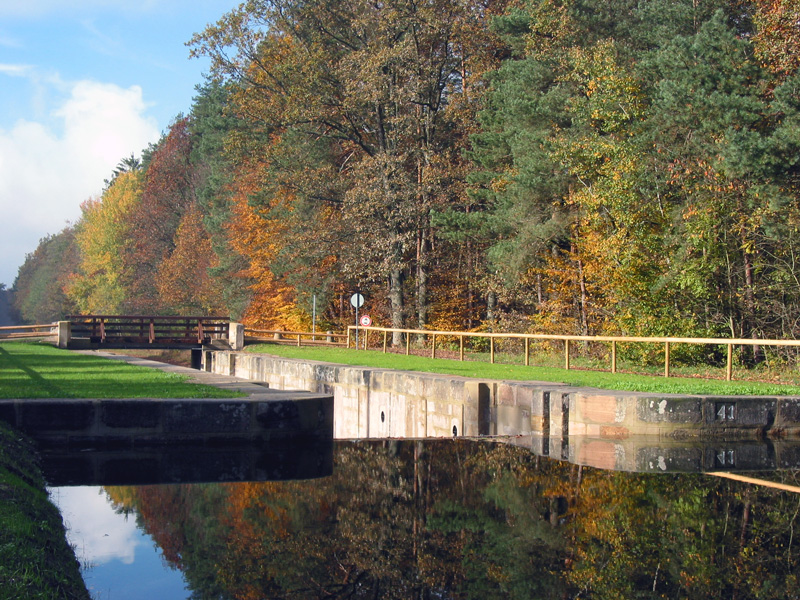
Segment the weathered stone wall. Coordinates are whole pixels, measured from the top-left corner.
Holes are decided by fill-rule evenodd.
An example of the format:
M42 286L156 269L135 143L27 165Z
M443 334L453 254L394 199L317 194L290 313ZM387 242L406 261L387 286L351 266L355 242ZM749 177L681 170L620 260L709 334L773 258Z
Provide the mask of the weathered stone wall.
M266 442L300 438L331 439L333 414L332 399L329 395L301 393L271 392L265 389L265 394L255 397L227 400L205 399L42 399L0 400L0 419L41 443L125 446L170 442L178 443L222 444L236 442Z
M570 387L547 382L484 381L451 376L338 365L289 359L259 354L207 351L204 355L204 368L213 372L266 382L273 388L334 394L334 436L340 439L374 437L436 437L458 435L525 435L536 432L548 437L587 436L606 439L624 439L633 435L648 435L673 439L708 437L729 438L755 438L767 435L800 437L800 398L689 396L612 391Z

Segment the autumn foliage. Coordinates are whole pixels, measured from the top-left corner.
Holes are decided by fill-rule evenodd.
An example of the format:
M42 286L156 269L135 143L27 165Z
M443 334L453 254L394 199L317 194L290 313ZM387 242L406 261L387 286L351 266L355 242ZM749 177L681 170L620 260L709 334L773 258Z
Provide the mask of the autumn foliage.
M78 267L46 280L59 292L46 295L83 311L168 312L222 312L260 328L308 328L313 298L324 326L338 329L353 321L346 298L360 290L375 324L418 328L483 329L580 334L688 335L763 338L796 337L800 313L798 266L800 207L800 52L797 6L788 0L522 2L447 0L387 3L275 0L243 4L191 40L192 54L211 58L211 73L188 116L178 118L136 165L123 163L99 200L88 200L74 236ZM31 263L20 282L19 302L32 304L25 291L35 265ZM40 279L51 277L37 256ZM745 361L763 360L759 347Z

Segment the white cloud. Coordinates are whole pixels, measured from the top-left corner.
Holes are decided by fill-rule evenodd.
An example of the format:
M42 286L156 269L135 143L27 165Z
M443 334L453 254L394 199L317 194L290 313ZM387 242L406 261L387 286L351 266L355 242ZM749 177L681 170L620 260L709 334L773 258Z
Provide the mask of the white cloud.
M52 114L59 127L35 121L20 120L7 131L0 130L0 282L11 284L26 253L34 251L41 237L59 232L69 221L75 221L80 215L80 203L100 193L104 182L121 159L133 153L138 153L160 137L155 119L146 116L147 105L144 101L141 88L137 86L124 89L116 85L89 81L68 84L68 95Z
M76 549L76 555L83 564L100 565L118 559L125 564L134 563L137 547L143 543L134 519L116 513L109 503L101 487L62 487L51 490L51 499L58 507L65 522L68 540Z
M0 73L11 76L24 76L31 72L32 68L28 65L10 64L0 64Z

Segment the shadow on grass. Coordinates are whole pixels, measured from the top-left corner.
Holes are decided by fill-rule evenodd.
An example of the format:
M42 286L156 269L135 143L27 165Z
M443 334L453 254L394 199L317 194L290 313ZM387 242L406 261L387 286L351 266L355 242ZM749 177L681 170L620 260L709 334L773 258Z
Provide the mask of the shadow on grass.
M79 355L49 346L13 342L0 345L0 398L150 398L232 398L232 392L188 382L185 376L94 356Z
M21 371L29 378L31 385L37 387L45 392L49 397L69 397L64 390L47 379L40 374L31 366L29 361L22 361L15 355L9 352L0 345L0 371L6 368L6 364L12 368Z

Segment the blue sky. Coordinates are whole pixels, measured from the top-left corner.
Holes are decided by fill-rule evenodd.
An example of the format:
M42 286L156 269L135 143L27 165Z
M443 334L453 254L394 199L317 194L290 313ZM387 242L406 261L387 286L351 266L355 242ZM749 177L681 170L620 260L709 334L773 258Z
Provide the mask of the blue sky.
M137 156L151 143L156 141L176 116L190 111L197 84L201 84L209 63L204 59L190 59L186 41L239 4L237 0L29 0L0 0L0 282L10 287L26 254L34 251L41 237L58 232L79 218L81 203L100 194L103 184L119 161L133 153Z

